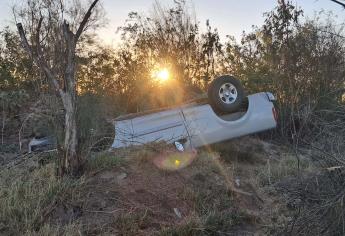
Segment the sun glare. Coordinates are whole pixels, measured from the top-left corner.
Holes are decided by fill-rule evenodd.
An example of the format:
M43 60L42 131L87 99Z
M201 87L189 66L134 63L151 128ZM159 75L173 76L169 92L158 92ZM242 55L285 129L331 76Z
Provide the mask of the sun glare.
M155 78L156 76L156 79L162 82L163 82L167 81L170 77L170 73L169 73L168 69L164 68L165 69L162 69L158 71L157 72Z

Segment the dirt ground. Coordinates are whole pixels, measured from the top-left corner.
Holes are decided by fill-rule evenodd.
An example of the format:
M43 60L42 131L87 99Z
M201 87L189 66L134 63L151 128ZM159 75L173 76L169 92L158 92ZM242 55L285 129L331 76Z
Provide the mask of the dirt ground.
M81 185L74 191L73 196L57 203L47 220L50 224L59 226L74 223L80 224L84 235L232 235L268 235L283 231L289 220L289 213L269 181L274 175L267 177L271 162L277 162L285 150L270 143L261 141L255 138L243 138L238 140L215 145L201 149L193 161L188 161L188 166L174 170L168 170L164 167L155 165L156 152L138 152L124 163L118 166L89 173L84 177Z

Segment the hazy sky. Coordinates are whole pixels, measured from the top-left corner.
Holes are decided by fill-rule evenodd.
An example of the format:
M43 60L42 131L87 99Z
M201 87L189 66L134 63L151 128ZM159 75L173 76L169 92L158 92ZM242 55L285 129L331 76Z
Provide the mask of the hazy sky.
M212 26L218 28L222 38L224 39L225 35L233 35L238 39L244 30L249 31L252 25L260 25L263 21L263 13L272 10L276 4L277 0L194 0L192 3L197 18L201 25L205 25L206 18L210 20ZM152 7L154 0L101 0L106 12L106 16L108 20L107 26L99 32L101 39L110 44L115 44L119 37L115 32L118 26L123 25L130 11L136 11L140 13L148 12ZM345 11L338 5L328 0L293 0L294 3L305 11L305 16L313 17L314 13L322 10L327 11L331 11L338 16L336 20L339 23L345 22ZM16 2L26 1L24 0L0 0L0 26L9 25L12 21L11 5ZM172 4L174 0L161 0L160 2L168 6Z

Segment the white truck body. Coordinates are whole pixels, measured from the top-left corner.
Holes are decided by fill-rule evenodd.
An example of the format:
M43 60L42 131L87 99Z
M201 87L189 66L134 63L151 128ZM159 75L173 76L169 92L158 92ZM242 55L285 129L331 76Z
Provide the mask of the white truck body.
M276 127L276 115L273 103L274 97L271 93L265 92L253 94L248 96L248 109L244 112L240 112L219 116L215 113L209 104L199 105L187 105L176 108L130 118L121 118L115 120L115 139L111 148L116 148L127 147L133 145L140 145L160 141L164 141L170 143L177 141L186 140L186 144L191 145L193 147L198 147L242 136L274 128Z

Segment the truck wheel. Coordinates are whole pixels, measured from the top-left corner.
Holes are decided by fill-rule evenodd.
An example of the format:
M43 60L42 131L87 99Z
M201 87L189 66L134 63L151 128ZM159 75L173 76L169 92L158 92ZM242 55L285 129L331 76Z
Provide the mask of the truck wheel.
M240 109L242 102L244 98L244 91L242 86L239 80L238 80L232 76L228 75L223 75L213 80L210 85L208 89L208 96L209 102L211 106L215 111L222 112L231 113L229 112L234 112Z

